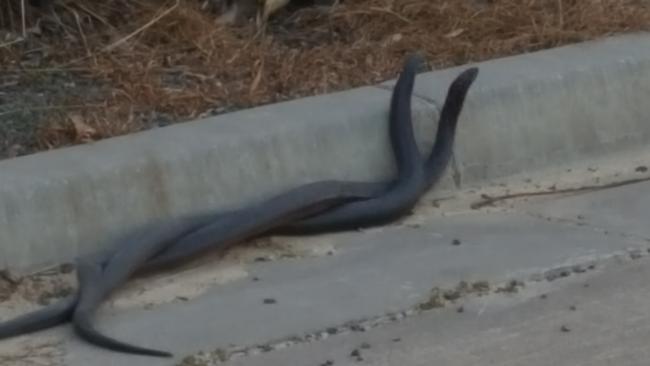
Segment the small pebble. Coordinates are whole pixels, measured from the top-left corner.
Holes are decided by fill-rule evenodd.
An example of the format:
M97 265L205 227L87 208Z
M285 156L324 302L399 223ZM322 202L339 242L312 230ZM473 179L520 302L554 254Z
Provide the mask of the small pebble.
M355 359L358 363L359 362L363 361L363 356L362 358L361 353L357 348L350 353L350 357Z
M268 345L264 345L260 346L261 351L265 353L273 351L273 347L272 346L267 344Z
M350 326L350 330L354 332L365 332L366 329L362 326L358 324L354 324Z
M461 241L458 239L453 239L452 241L452 245L457 246L461 244Z
M263 300L263 303L266 304L275 304L278 302L275 299L271 298L267 298Z
M569 332L572 330L566 325L562 325L561 327L561 331L564 332Z

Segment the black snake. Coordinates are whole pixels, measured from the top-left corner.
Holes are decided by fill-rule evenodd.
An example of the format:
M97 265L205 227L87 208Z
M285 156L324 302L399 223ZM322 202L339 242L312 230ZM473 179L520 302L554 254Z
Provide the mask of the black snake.
M96 308L111 291L125 281L140 267L153 268L166 265L216 247L225 247L267 233L294 235L337 231L384 224L400 217L409 212L423 193L438 181L450 161L457 122L468 90L478 74L478 68L466 69L452 82L442 109L434 146L427 160L423 161L416 145L412 126L410 104L415 75L421 59L415 55L408 59L394 88L391 103L389 123L391 142L397 165L397 177L394 181L376 183L327 181L312 183L295 188L256 205L233 211L185 218L133 237L121 243L118 248L98 256L78 259L77 264L79 288L77 293L55 304L0 324L0 339L55 326L72 318L76 332L89 342L118 351L158 356L171 356L168 352L153 350L130 345L102 335L93 328L91 320Z

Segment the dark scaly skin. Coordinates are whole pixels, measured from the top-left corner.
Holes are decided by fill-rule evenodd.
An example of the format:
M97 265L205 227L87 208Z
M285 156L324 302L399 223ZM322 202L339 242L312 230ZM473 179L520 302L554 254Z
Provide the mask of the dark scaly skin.
M69 321L71 317L77 302L77 292L73 295L65 298L55 303L35 311L25 314L4 322L0 324L0 339L7 338L30 333L56 326L65 322Z
M423 162L413 134L410 103L416 71L421 61L418 57L409 57L396 84L391 102L390 129L391 141L398 168L398 179L391 183L358 183L362 190L372 188L373 192L384 192L375 196L369 193L361 200L355 200L340 207L319 214L312 218L299 221L270 231L276 233L300 235L343 230L378 225L392 221L409 212L421 196L440 179L451 159L457 122L469 88L478 75L478 68L471 68L463 71L450 85L440 116L440 121L433 149L427 161ZM150 261L145 267L166 265L211 248L210 241L189 241L184 245L176 244Z
M57 326L71 320L71 318L78 300L79 294L76 292L71 295L60 300L55 303L29 313L21 315L13 319L0 323L0 340L7 338L14 337L35 332ZM222 212L217 214L209 214L199 215L182 218L184 225L176 225L171 222L160 223L150 228L148 236L141 236L137 241L148 243L157 240L158 236L156 233L161 230L165 230L170 224L179 229L174 235L174 239L178 239L199 227L203 226L212 221L218 220L220 217L228 214L228 212ZM365 199L370 198L382 193L386 189L382 185L374 183L358 182L348 182L352 185L355 185L363 192L368 194L358 199ZM99 262L102 267L107 263L110 257L109 251L102 251L95 260Z
M154 356L169 356L167 352L141 348L102 335L92 325L92 312L111 291L125 281L141 266L153 268L170 264L208 249L212 250L229 246L265 233L273 229L321 212L350 198L364 197L366 191L363 184L354 184L329 181L305 185L275 197L258 205L236 211L194 231L174 243L169 243L163 240L150 242L155 245L148 246L123 244L104 269L104 274L98 286L82 286L82 293L77 308L84 311L74 311L73 320L77 333L88 342L117 351ZM419 64L419 58L411 57L406 64L405 70L400 76L391 100L390 131L398 167L398 179L393 189L400 189L402 181L411 182L410 176L416 174L421 182L424 178L423 164L416 145L412 127L410 103L416 69ZM388 210L392 209L393 196L388 195L388 200L380 201ZM376 210L376 205L366 208L370 210ZM80 283L84 282L84 278L80 278Z
M60 302L30 314L25 315L0 325L0 339L6 337L13 336L42 329L59 324L68 320L76 303L77 297L73 296ZM454 104L446 103L450 100L452 86L449 95L442 112L440 125L436 139L436 143L434 147L434 151L448 151L449 155L451 154L451 148L445 148L443 136L446 136L440 132L445 130L445 116L453 115L455 113L445 113L449 106ZM389 187L390 183L357 183L365 186L369 193L365 198L375 196L385 191ZM445 168L436 169L436 157L440 156L439 160L449 160L442 155L435 155L432 153L426 164L433 169L427 169L426 173L437 172L439 176ZM450 128L446 129L446 135L451 137L451 139L446 140L449 147L453 144L454 125ZM461 109L463 100L459 100L455 105L457 110ZM428 181L433 180L437 174L428 174ZM460 97L465 98L463 93Z
M395 182L383 183L359 183L345 182L350 185L360 185L360 191L372 187L372 192L381 192L374 196L367 194L364 200L357 200L345 204L341 207L318 213L317 218L325 217L325 221L315 225L323 231L327 230L331 225L336 225L339 230L345 229L346 219L356 222L363 220L376 222L378 216L389 216L401 208L402 203L403 191L413 191L412 182L419 184L424 178L423 168L424 164L418 150L413 131L411 116L411 98L416 71L421 62L420 56L411 56L405 64L403 71L400 75L394 89L391 100L389 122L389 133L398 171L398 177ZM194 240L183 244L177 243L149 262L147 266L163 266L211 248L210 240ZM305 220L287 221L287 225L278 225L270 230L274 232L282 232L284 227L295 227L298 232L307 233L314 225L308 222L302 225ZM338 212L345 209L344 215L337 215L333 216L335 220L330 220L330 212ZM409 199L417 201L418 196L412 195ZM304 215L301 217L309 217L315 215ZM386 218L388 221L392 216Z
M82 311L75 310L72 321L78 334L87 341L96 345L118 351L153 356L170 356L167 352L137 347L105 336L97 331L92 325L92 312L111 291L129 278L140 266L151 267L163 266L208 249L223 248L254 237L273 229L321 212L328 206L342 202L341 197L355 196L353 187L357 187L360 195L364 194L363 186L332 182L321 182L310 185L305 185L252 207L243 209L225 216L214 222L194 231L173 244L162 241L152 241L152 246L136 245L123 245L105 268L99 286L84 286L83 282L88 280L80 276L81 290L82 294L77 305ZM423 178L423 163L416 146L412 128L410 103L418 60L412 58L406 63L405 70L398 80L391 102L389 128L398 167L398 176L409 174L419 174ZM394 188L399 188L400 178Z
M8 338L30 333L56 326L66 322L71 319L79 297L79 291L55 303L34 311L17 317L8 321L0 323L0 339ZM160 240L161 234L170 236L177 239L212 220L218 219L222 214L207 214L184 217L174 222L167 222L145 228L122 239L128 242L144 242L146 246L153 241ZM95 255L85 257L84 260L99 264L103 268L109 260L112 254L112 249L110 250L105 250ZM170 226L177 228L177 232L171 233L168 231ZM180 226L177 221L181 222Z
M72 295L56 303L26 314L0 324L0 339L21 335L49 328L71 320L79 295L78 291ZM183 219L186 226L181 225L175 238L177 239L212 220L217 220L222 214L200 215ZM390 188L391 184L382 182L373 183L369 182L354 183L365 187L368 194L365 198L370 198L381 194ZM167 226L172 224L166 222L143 232L149 232L149 236L141 236L137 239L141 245L149 246L159 238L157 232L166 230ZM394 87L391 103L391 109L396 103L396 99L404 100L410 96L403 87L404 72ZM110 258L112 252L106 251L96 256L92 260L101 264L103 268ZM394 153L397 157L399 153L395 150L403 148L396 144L398 140L393 134L396 130L391 128L391 141L394 147ZM125 239L132 242L134 238L130 237ZM192 251L181 255L191 255ZM176 253L175 257L181 256L180 252ZM405 124L400 121L401 126Z
M349 203L313 218L309 218L278 229L274 233L285 235L302 235L355 229L386 224L410 212L422 195L440 180L451 159L453 152L453 145L458 120L468 91L478 74L478 68L469 68L457 76L450 86L442 109L434 146L426 162L422 165L412 128L395 131L391 130L391 135L396 136L404 148L397 153L399 174L397 180L387 192L374 198ZM406 76L403 93L412 93L416 59L410 58L404 72L413 73ZM402 116L410 115L410 98L406 101L398 99L390 112ZM410 120L405 124L411 126ZM396 91L401 85L396 85Z
M151 266L163 266L187 257L192 252L199 253L206 249L222 248L251 238L309 215L310 207L319 207L312 212L321 212L328 203L322 192L334 186L335 182L325 182L317 188L309 190L310 186L301 186L297 190L308 188L307 196L314 194L317 198L314 205L308 198L300 200L301 194L295 191L274 198L258 206L236 212L191 233L172 245L151 247L149 253L139 245L136 251L127 249L123 258L114 257L115 265L110 264L105 268L102 286L89 288L91 301L84 301L86 296L83 292L77 308L73 317L73 322L79 334L89 342L123 352L157 356L168 356L166 352L140 348L106 337L94 329L91 322L92 312L113 289L126 280L138 267L157 254L167 250L149 262ZM402 91L408 95L406 103L394 97L391 103L391 121L398 121L397 115L404 118L402 127L391 122L391 136L395 137L394 144L405 149L395 149L398 163L398 178L389 191L375 198L353 202L330 212L343 212L342 221L337 227L345 226L348 222L355 223L360 216L364 221L374 225L391 221L410 211L427 187L429 178L436 177L435 173L428 175L423 172L426 164L447 164L450 158L456 124L467 91L477 75L477 69L470 69L461 74L450 87L450 94L457 93L455 103L446 103L444 108L446 128L440 128L434 150L444 156L437 156L432 161L422 162L414 137L410 115L410 102L418 60L411 57L400 79L404 83L396 86L397 94ZM332 192L333 197L340 197L341 192L349 187L342 183L337 192ZM438 180L444 169L434 165ZM452 142L444 143L451 138Z
M96 297L102 295L96 289L98 283L102 283L103 279L102 264L88 260L80 259L76 265L80 296L73 313L73 325L76 332L83 334L86 330L92 328L90 321L96 309L95 305L101 300ZM137 354L161 357L172 357L173 355L168 352L145 348L114 341L113 339L99 334L100 335L93 335L95 343L100 343L105 347L112 350Z
M108 349L121 352L162 357L172 357L172 353L132 345L116 341L109 337L93 332L91 320L99 304L103 300L105 295L101 290L103 284L115 280L118 275L111 272L111 268L122 262L126 267L125 271L130 270L128 261L137 261L141 259L137 255L145 255L147 250L153 250L160 246L169 245L183 236L198 228L207 218L197 217L195 221L181 220L172 222L167 225L159 227L155 230L143 230L121 241L119 246L109 253L100 255L96 258L82 258L77 261L77 275L78 283L77 300L73 308L71 318L75 332L84 339L89 339L95 344L99 344ZM220 219L221 214L217 214L215 219Z
M175 243L172 236L161 235L158 239L149 241L150 245L144 245L138 241L122 243L103 270L103 274L100 279L80 277L80 296L72 318L76 333L90 343L113 350L127 353L167 357L172 356L167 352L138 347L107 337L94 329L92 322L94 311L109 294L113 290L124 282L149 259L173 245L180 247L190 247L197 243L208 244L210 248L223 248L257 236L266 232L270 229L296 220L304 216L316 213L342 201L365 196L363 186L350 185L346 182L322 181L303 185L258 204L235 211L188 234ZM169 234L177 233L177 228L169 227ZM170 260L159 262L153 261L152 265L165 264ZM101 272L101 265L97 264L94 272Z
M440 114L439 124L433 148L425 164L425 175L426 185L425 189L429 189L439 181L450 162L453 154L453 148L458 120L463 108L468 91L471 86L478 76L479 71L477 67L473 67L462 71L452 82L448 89L447 95Z

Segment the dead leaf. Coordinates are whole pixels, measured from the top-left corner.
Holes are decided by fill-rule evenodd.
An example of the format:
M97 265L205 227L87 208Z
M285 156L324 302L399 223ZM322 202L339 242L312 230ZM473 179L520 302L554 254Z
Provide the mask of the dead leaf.
M75 135L75 139L84 142L89 142L94 141L94 137L96 136L97 132L96 130L85 123L84 119L81 115L77 114L69 114L68 117L73 125Z
M277 11L286 6L289 2L289 0L265 0L264 3L262 17L263 21L264 20L268 19L268 17Z
M256 75L250 87L249 92L252 95L257 89L261 81L262 76L263 74L264 64L263 60L260 60L256 61L255 65L258 66Z
M454 30L445 35L445 38L454 38L460 35L465 32L465 29L460 28L455 30Z

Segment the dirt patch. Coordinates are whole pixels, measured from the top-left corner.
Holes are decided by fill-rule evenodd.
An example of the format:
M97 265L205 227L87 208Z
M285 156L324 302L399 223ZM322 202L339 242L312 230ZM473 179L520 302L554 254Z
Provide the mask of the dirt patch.
M460 281L454 288L448 289L443 289L436 286L432 289L428 299L418 305L419 310L424 311L444 307L451 303L453 303L465 296L472 294L480 296L485 295L490 293L490 284L486 281L480 281L469 283L465 281ZM499 292L499 287L496 292Z
M67 296L72 293L75 283L75 277L72 266L67 265L61 265L53 268L29 275L20 277L11 275L6 271L0 272L0 306L7 306L16 310L24 311L23 306L44 306Z
M426 54L431 69L551 47L623 32L647 29L650 18L650 3L636 0L397 0L370 0L340 1L336 6L314 6L315 1L293 0L288 7L274 14L262 30L253 24L231 26L215 22L219 15L198 0L158 0L93 2L78 0L56 0L50 8L26 7L24 39L20 4L22 0L10 0L0 4L0 117L0 158L96 140L233 110L380 82L395 77L406 54L417 50Z
M64 358L65 354L62 346L62 342L52 339L30 339L22 338L20 339L13 339L3 342L0 346L0 364L4 365L19 366L40 366L44 365L57 366L64 365Z
M307 239L301 238L274 236L259 238L225 250L210 251L192 260L184 261L173 267L149 273L140 273L109 297L108 306L114 309L122 309L138 307L150 308L164 303L188 301L201 295L213 287L249 277L248 265L255 262L268 262L291 258L320 257L334 255L336 242L335 235L325 235ZM6 271L0 271L0 319L6 319L55 302L73 293L76 287L76 277L73 265L62 265L24 276L15 276Z
M111 297L109 306L120 309L143 306L148 307L171 302L185 302L201 295L211 288L245 278L249 276L247 264L258 262L269 262L289 258L299 258L329 256L335 253L335 241L329 236L317 237L308 239L276 236L270 236L250 241L224 251L218 250L207 253L200 258L184 263L170 271L166 270L141 276L130 281Z

